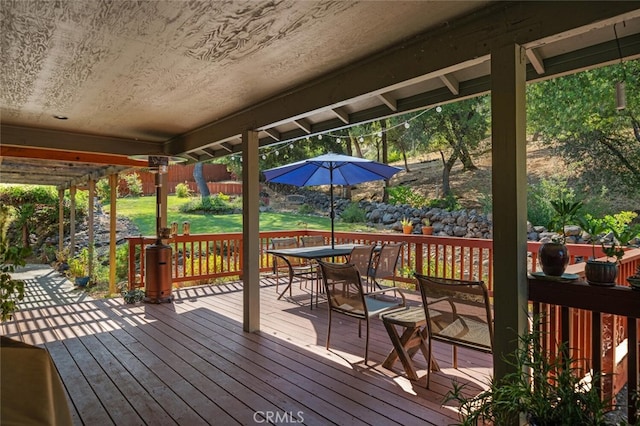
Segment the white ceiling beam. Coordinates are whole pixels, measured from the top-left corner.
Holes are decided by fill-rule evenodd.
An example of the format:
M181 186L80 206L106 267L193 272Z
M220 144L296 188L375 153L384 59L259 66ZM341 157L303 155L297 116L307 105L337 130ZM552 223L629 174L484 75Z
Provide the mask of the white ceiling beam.
M397 104L397 100L388 93L382 93L377 95L378 98L393 111L396 112L398 109Z
M545 73L544 60L537 49L532 48L530 49L526 49L526 55L529 61L537 73L537 74L541 75Z
M210 148L203 148L202 150L205 154L207 156L210 158L215 158L215 150L214 150ZM197 156L193 156L196 161L200 161L200 160Z
M454 75L449 73L449 74L440 75L439 77L440 79L451 92L451 93L455 95L459 95L459 82L455 77Z
M89 152L101 154L105 153L128 156L154 154L161 155L165 154L162 143L113 137L109 137L47 129L30 128L3 124L0 128L0 139L3 145L12 145L20 147L25 147L51 149L66 151Z
M276 141L280 141L281 139L280 132L273 128L269 129L266 129L264 130L270 137Z
M312 133L311 132L311 125L308 120L302 119L297 119L299 120L294 120L294 122L297 126L308 134Z
M230 143L226 142L222 142L224 143L220 143L219 146L223 149L229 152L233 152L233 147Z
M338 108L332 108L331 111L345 124L349 124L349 115L344 107L340 107Z

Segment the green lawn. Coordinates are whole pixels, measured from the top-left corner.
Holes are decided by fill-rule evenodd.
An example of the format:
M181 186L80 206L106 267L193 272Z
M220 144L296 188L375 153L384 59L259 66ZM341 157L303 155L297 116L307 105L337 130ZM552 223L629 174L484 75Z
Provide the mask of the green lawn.
M170 195L168 199L168 218L167 223L178 222L181 233L182 228L182 222L190 222L190 229L192 234L235 232L242 232L242 214L218 215L188 214L179 211L180 206L190 200ZM125 216L131 219L138 227L143 236L155 236L156 201L154 196L144 197L118 198L117 203L117 211L119 216ZM261 212L260 217L260 230L263 231L303 229L330 230L330 221L329 217L312 216L289 213ZM353 231L366 229L365 224L341 223L338 218L335 223L335 229L342 231Z

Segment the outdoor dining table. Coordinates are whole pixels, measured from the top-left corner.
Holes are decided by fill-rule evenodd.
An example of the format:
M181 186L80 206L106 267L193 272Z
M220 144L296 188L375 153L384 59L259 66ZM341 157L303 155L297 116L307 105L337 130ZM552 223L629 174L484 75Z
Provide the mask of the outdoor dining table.
M44 348L27 344L1 335L0 340L0 380L2 392L0 403L1 423L9 425L44 425L69 426L73 424L63 385L54 363L48 351Z
M359 244L337 244L332 247L331 245L305 247L301 247L282 249L270 249L265 252L274 255L298 258L308 260L313 260L342 257L349 255L354 247L361 245ZM283 291L279 294L278 299L279 300L291 286L293 282L293 277L291 274L290 277L289 282ZM313 307L313 286L311 286L311 310ZM316 292L316 303L317 305L318 296Z

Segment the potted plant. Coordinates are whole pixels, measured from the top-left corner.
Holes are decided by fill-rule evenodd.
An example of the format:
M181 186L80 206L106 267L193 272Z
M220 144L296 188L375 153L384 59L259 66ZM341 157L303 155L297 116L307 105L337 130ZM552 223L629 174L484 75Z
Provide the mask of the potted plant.
M432 235L433 233L433 225L432 227L429 218L424 217L422 221L423 222L422 231L423 235Z
M629 283L632 289L639 290L640 290L640 265L638 265L636 269L635 274L628 277L627 280Z
M55 260L54 269L63 275L69 268L68 261L70 250L67 246L55 252L56 262Z
M554 276L562 276L569 262L569 252L565 244L566 239L565 228L570 222L576 218L583 203L580 201L573 202L566 199L550 201L555 213L547 228L551 231L556 232L559 236L553 238L549 241L542 244L539 249L538 256L540 264L545 275Z
M580 219L580 224L583 230L591 236L592 249L593 251L591 259L587 260L585 267L585 277L588 283L592 285L607 286L614 286L616 278L618 274L618 266L625 252L624 247L640 235L640 227L628 225L634 216L626 212L621 212L620 214L611 216L606 216L602 219L597 219L588 214ZM598 242L601 244L602 250L606 257L605 260L596 260L595 246ZM610 241L606 240L603 235L607 232L610 236Z
M404 235L405 234L411 234L413 230L413 225L411 221L407 218L406 217L401 220L401 223Z
M445 402L456 401L461 405L459 411L462 425L492 424L497 425L516 424L539 425L605 425L604 416L606 405L600 398L597 384L600 380L600 375L594 375L589 382L584 380L575 360L567 356L568 350L564 342L554 350L546 348L542 345L544 335L540 328L541 320L539 315L533 317L532 327L517 338L520 343L514 353L507 358L513 367L513 372L507 374L500 380L491 380L488 389L472 397L466 397L463 393L464 385L460 385L454 380L452 389L445 397ZM526 417L526 423L517 422L521 414Z
M90 278L88 272L88 265L89 261L88 256L88 249L84 248L79 255L68 260L68 269L66 273L69 278L73 278L76 286L83 287L87 286L89 282Z
M136 288L129 290L126 283L122 283L119 288L122 296L126 304L134 304L143 301L146 295L144 289Z

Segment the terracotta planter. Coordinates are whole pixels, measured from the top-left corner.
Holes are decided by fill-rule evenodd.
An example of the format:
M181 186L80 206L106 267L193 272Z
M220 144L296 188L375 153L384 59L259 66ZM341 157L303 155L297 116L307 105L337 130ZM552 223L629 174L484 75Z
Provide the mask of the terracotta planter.
M569 252L566 246L563 243L549 242L541 245L538 252L538 259L544 273L550 276L560 276L564 273L569 261Z
M585 276L588 283L592 285L605 286L614 286L618 271L618 264L615 262L600 261L588 260L585 266Z
M433 233L433 227L431 226L424 226L423 225L422 230L423 235L432 235Z
M413 226L411 225L403 225L403 233L406 234L411 234L413 230Z

